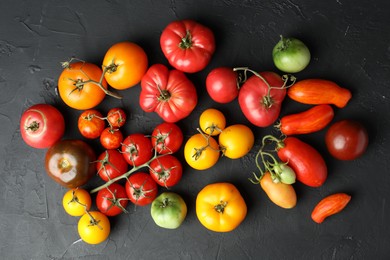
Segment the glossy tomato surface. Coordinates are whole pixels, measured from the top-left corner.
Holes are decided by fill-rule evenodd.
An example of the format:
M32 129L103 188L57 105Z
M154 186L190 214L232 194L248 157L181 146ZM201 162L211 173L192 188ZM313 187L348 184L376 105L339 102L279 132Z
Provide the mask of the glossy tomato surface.
M174 153L178 151L181 147L184 139L183 133L179 126L174 123L163 122L155 127L152 132L151 139L153 147L159 154L163 154Z
M133 166L137 166L141 165L145 163L151 159L153 155L153 148L152 144L151 139L143 134L139 133L135 133L127 136L123 141L121 145L121 150L122 154L129 165Z
M107 182L108 181L122 175L127 172L129 166L127 162L124 158L122 154L116 149L108 149L101 153L97 159L96 166L96 168L97 172L101 179Z

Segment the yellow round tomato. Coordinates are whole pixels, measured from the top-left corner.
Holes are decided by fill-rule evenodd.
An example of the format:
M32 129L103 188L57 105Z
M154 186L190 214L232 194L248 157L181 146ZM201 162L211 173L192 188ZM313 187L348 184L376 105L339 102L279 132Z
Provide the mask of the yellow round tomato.
M119 42L110 47L104 56L102 68L106 71L104 76L110 86L116 89L121 90L129 88L134 86L140 82L143 76L146 72L148 65L148 59L146 54L144 50L138 45L134 43L130 42Z
M193 168L199 170L204 170L209 168L215 165L219 159L220 155L219 147L216 141L213 137L204 135L199 133L194 135L188 139L185 145L184 150L184 154L186 162Z
M199 119L199 123L201 130L205 133L209 135L215 136L221 133L224 129L226 125L226 119L224 115L221 111L218 110L213 108L209 108L202 112Z
M267 195L272 202L280 207L288 209L295 207L297 202L297 198L295 190L291 184L286 184L281 182L275 183L272 178L269 172L266 172L260 181L260 185Z
M71 189L66 192L63 197L63 202L62 200L64 210L70 215L73 216L81 216L83 215L90 209L91 205L91 197L89 193L89 192L84 189L78 188L74 189Z
M225 128L219 136L219 146L220 146L224 156L233 159L237 159L242 157L246 155L252 148L254 144L254 135L251 129L245 125L241 124L236 124Z
M89 244L98 244L106 240L110 233L110 223L108 217L102 213L98 211L92 211L85 214L79 219L78 226L78 232L81 239L85 242Z
M58 80L58 89L61 99L70 107L80 110L85 110L93 108L102 102L106 95L105 91L102 89L107 89L107 82L103 79L100 87L98 84L101 78L103 71L95 64L83 62L70 63L62 72Z
M210 230L218 232L226 232L231 231L238 227L245 218L247 213L247 207L245 201L236 187L230 183L216 183L205 186L198 194L196 200L196 215L203 226Z

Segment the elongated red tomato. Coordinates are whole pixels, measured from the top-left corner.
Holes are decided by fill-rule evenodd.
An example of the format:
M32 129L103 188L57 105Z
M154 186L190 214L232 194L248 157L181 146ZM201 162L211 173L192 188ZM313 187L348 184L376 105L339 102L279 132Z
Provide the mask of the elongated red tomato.
M280 125L277 126L284 135L292 135L312 133L321 130L330 123L334 116L334 112L332 106L325 104L323 105L317 105L309 109L299 113L287 115L282 117L280 121Z
M351 92L347 89L341 87L333 81L321 79L306 79L297 82L292 86L288 89L287 94L290 98L300 103L316 105L323 104L332 104L340 108L345 107L352 96Z
M311 216L312 220L319 224L323 222L326 218L337 213L338 213L344 209L347 205L351 199L351 196L347 194L343 193L335 193L324 198L316 205L312 212Z
M295 171L297 180L306 185L312 187L319 187L326 181L327 177L327 166L322 156L315 148L308 144L295 137L287 137L282 141L278 144L279 148L277 153L281 161L288 162L288 165Z

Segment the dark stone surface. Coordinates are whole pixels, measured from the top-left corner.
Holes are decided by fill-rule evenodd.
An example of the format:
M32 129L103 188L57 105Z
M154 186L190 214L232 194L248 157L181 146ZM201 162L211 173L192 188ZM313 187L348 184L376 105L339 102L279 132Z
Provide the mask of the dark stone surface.
M307 1L300 0L272 1L189 1L73 1L53 0L19 1L1 0L0 5L2 12L0 19L0 159L0 243L0 259L283 259L387 259L390 255L389 200L390 196L389 159L390 37L390 2L386 0L370 1L359 0ZM81 138L76 127L78 112L66 107L56 94L57 79L61 71L60 62L73 57L100 64L107 49L116 42L127 40L140 44L147 53L151 64L167 63L159 47L159 37L164 27L174 19L194 19L210 27L216 35L217 50L210 64L204 71L189 76L198 88L199 104L191 115L179 123L187 138L196 132L198 117L203 110L210 107L218 108L226 114L229 124L244 123L250 126L256 134L256 145L249 155L239 160L221 159L213 169L202 172L193 171L184 162L182 152L177 155L186 167L182 181L171 190L182 195L188 204L188 217L178 230L167 230L157 227L151 219L148 207L129 208L132 213L111 219L112 232L108 241L92 247L80 241L77 232L77 218L68 216L62 209L61 200L65 190L47 177L43 164L45 150L37 150L26 146L20 137L19 119L23 111L32 104L41 103L53 104L63 112L67 125L65 138ZM250 125L239 110L237 101L224 105L214 103L207 95L204 83L207 73L216 66L247 66L258 71L276 70L272 62L271 51L281 35L299 38L307 43L312 53L312 61L307 69L296 75L298 79L311 78L323 78L333 80L352 91L353 97L347 107L336 110L335 120L350 118L359 120L368 127L370 143L366 154L358 160L346 162L337 161L327 154L324 143L324 131L300 137L322 152L329 168L329 178L321 188L310 188L297 183L295 187L299 198L298 204L294 209L284 210L272 204L258 186L251 184L247 179L255 169L254 158L262 136L271 132L271 128L261 129ZM208 231L196 220L195 201L197 192L206 184L218 181L232 182L239 188L248 204L248 215L239 228L229 233L216 233ZM130 116L124 134L136 132L150 133L161 120L155 114L145 114L138 105L139 86L122 92L125 97L121 102L109 97L98 107L103 113L115 106L124 107ZM343 212L319 225L310 220L311 210L320 199L335 192L346 192L352 195L352 200ZM300 111L307 107L286 99L281 115ZM86 188L94 187L97 181Z

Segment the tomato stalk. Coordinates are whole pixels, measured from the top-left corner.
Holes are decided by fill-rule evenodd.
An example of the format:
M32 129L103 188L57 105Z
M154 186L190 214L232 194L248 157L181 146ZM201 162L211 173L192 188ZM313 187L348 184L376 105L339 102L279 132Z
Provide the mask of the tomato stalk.
M116 192L111 191L109 188L107 190L111 193L112 197L113 198L107 197L104 198L111 202L111 204L107 210L108 211L113 207L115 206L121 209L123 213L128 213L128 211L122 206L121 201L124 200L129 200L126 198L117 198L116 196Z
M219 204L215 205L214 208L218 213L224 213L224 209L225 209L228 203L229 202L223 201L221 200Z
M179 46L182 49L188 49L192 47L192 36L190 31L188 30L187 29L185 37L182 38L180 43Z
M198 148L194 148L195 150L195 154L192 155L193 158L195 158L195 160L199 159L199 158L204 150L208 148L216 150L216 149L213 148L210 144L209 137L210 139L211 135L207 135L202 132L198 127L197 130L207 141L207 144L204 146L197 149ZM217 151L221 151L219 150L217 150Z

